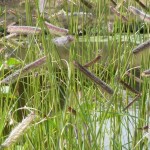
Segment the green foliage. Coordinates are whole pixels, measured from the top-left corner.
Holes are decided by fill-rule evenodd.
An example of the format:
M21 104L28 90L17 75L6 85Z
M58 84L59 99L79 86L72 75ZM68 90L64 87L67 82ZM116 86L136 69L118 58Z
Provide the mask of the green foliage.
M125 11L128 5L135 5L135 2L127 2L118 9L123 15L127 15L132 22L122 23L121 19L116 17L109 10L110 2L103 0L95 0L91 1L95 9L90 9L80 1L71 1L71 5L66 1L62 4L50 9L46 9L52 6L53 1L47 2L45 13L40 14L37 0L35 5L27 0L25 1L25 14L20 13L19 6L13 6L18 12L16 16L20 25L32 25L40 28L42 32L38 35L33 34L25 35L20 35L14 38L4 40L4 34L0 41L5 51L1 51L0 62L0 82L12 73L19 69L21 70L27 65L46 55L46 60L45 64L26 73L26 69L22 70L24 74L20 71L16 82L12 84L11 81L8 85L0 84L0 144L2 144L14 128L20 122L32 111L34 112L37 117L27 129L8 149L37 149L41 150L50 149L102 149L115 149L147 149L149 141L145 138L142 130L139 130L149 123L149 108L147 108L149 100L149 79L140 76L134 67L140 65L140 73L150 67L149 56L147 53L134 56L131 50L141 43L149 39L149 25L144 24L144 28L148 32L142 35L139 30L143 27L143 23L138 23L138 28L136 25L137 20ZM45 26L44 20L61 27L68 27L70 34L74 34L75 41L70 44L63 47L54 44L53 39L57 37L49 33L49 31ZM83 65L95 58L97 55L101 55L101 59L89 67L87 69L97 77L110 86L114 92L113 95L108 94L102 87L96 84L85 75L79 69L74 67L74 60ZM73 16L73 11L82 12L93 13L93 20L88 22L84 17ZM54 13L58 13L61 9L61 5L68 15L67 18L55 18L49 17ZM129 103L132 102L137 95L132 92L131 88L138 90L141 95L128 109L124 110ZM109 33L107 27L109 20L112 16L114 23L114 29L112 33ZM131 69L132 76L127 76L127 69ZM135 77L139 77L141 82L137 83ZM79 30L84 33L80 38ZM13 50L13 57L9 55ZM6 60L5 53L9 56ZM122 5L122 1L117 3ZM124 82L130 86L125 86ZM8 72L4 66L7 66ZM132 32L129 30L133 27ZM14 17L10 16L11 20ZM120 77L123 82L120 82ZM14 44L12 47L10 43Z

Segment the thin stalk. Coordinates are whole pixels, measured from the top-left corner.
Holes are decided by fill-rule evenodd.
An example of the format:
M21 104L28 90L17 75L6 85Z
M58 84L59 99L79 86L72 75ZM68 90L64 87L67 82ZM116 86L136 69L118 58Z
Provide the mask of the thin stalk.
M119 78L118 79L119 83L123 85L123 87L127 88L128 90L136 94L140 94L139 91L138 91L134 89L129 85Z
M99 55L92 60L84 65L84 67L90 67L91 66L101 59L101 56Z
M46 62L46 56L43 57L33 62L18 70L8 76L2 80L1 79L0 84L7 84L14 83L18 78L19 77L20 77L28 73L32 70L40 66Z
M133 14L138 16L141 20L146 22L149 23L150 23L150 15L149 15L144 12L143 12L140 10L132 6L129 6L128 10L133 13Z
M25 34L37 34L41 33L41 28L37 27L27 26L8 26L7 31L11 33Z
M67 35L69 31L68 29L61 28L49 23L45 21L45 24L49 30L51 34L63 36L61 35Z
M150 75L150 69L147 69L149 70L144 70L146 71L142 72L142 76L145 77L149 77Z
M113 95L112 94L114 93L113 89L109 86L103 81L101 80L92 73L85 68L85 67L78 63L79 62L74 61L74 64L76 68L77 68L89 78L95 83L100 86L103 90L109 94Z
M133 54L137 54L141 52L142 51L147 50L147 48L150 48L150 40L147 41L139 45L135 48L132 50Z
M20 137L20 136L24 134L24 132L29 126L33 121L35 119L36 115L33 113L29 114L25 119L23 119L21 123L20 123L13 129L8 137L4 142L5 143L2 143L1 147L3 148L7 148L11 146L13 143L17 142L17 141Z
M128 104L123 110L123 111L127 110L130 106L132 106L134 102L138 100L141 96L141 94L138 94L133 100L133 101Z
M128 22L128 19L124 16L116 9L114 7L110 6L110 10L118 17L120 17L118 18L123 20L121 21Z
M147 6L141 1L139 0L135 0L143 9L148 10Z

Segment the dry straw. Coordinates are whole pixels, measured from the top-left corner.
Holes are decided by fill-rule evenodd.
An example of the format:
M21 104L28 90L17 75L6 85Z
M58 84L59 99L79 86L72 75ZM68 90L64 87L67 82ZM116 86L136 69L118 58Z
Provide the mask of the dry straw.
M61 28L49 23L45 21L45 24L49 30L50 33L56 35L61 35L59 36L66 35L67 35L69 31L68 29Z
M113 6L116 7L117 5L117 4L114 0L110 0Z
M92 73L85 68L85 67L78 63L79 62L74 61L74 64L76 68L77 68L89 78L92 80L90 81L92 81L98 85L106 92L107 92L107 93L112 95L114 93L113 89L109 86L103 81L101 80Z
M46 56L43 57L33 62L18 70L8 76L2 80L1 79L0 84L5 84L14 83L18 78L19 77L20 77L28 73L32 70L40 66L46 62Z
M142 76L146 77L150 77L150 69L148 70L146 70L142 72Z
M101 56L99 55L92 60L84 65L84 67L89 67L96 63L96 62L100 60Z
M93 9L93 7L92 3L86 0L81 0L81 1L84 5L90 9Z
M121 21L128 22L128 19L124 16L116 9L114 7L110 6L110 10L120 19L121 19L123 20Z
M17 33L13 33L11 34L10 34L6 36L5 35L5 39L15 38L13 37L17 36Z
M134 89L128 84L118 77L117 79L122 86L132 92L136 94L140 94L139 91L138 91L135 89Z
M143 80L137 77L131 73L130 72L126 72L125 74L130 77L131 77L136 81L139 83L143 83Z
M20 137L20 136L24 134L24 132L34 120L36 116L33 112L29 114L26 118L22 120L22 122L17 125L11 132L7 139L1 144L1 148L6 148L10 147L13 143L17 142L17 141Z
M143 9L148 10L148 8L143 2L139 0L135 0Z
M66 35L68 36L57 37L53 39L52 38L52 42L57 46L61 46L59 47L63 46L67 46L72 42L74 41L74 37L71 35Z
M44 12L44 8L46 3L46 0L39 0L39 9L40 13L43 13Z
M134 49L132 50L133 54L137 54L141 52L141 51L148 50L146 49L150 48L150 40L147 41L139 45Z
M128 109L129 107L133 105L133 103L137 101L137 99L138 101L141 96L141 94L137 94L136 97L132 100L133 101L129 103L123 110L124 111Z
M29 26L8 26L7 31L11 33L25 34L37 34L41 33L41 28L37 27Z
M128 6L130 7L128 8L130 12L131 12L135 15L136 15L143 21L150 23L150 15L149 15L144 12L143 12L136 8L132 6Z

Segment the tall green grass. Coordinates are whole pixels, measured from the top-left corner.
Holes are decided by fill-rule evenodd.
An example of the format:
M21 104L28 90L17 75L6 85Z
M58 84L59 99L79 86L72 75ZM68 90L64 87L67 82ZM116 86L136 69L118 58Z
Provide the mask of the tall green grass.
M54 45L52 39L54 38L45 27L43 18L38 11L38 2L35 0L35 5L31 7L31 3L27 0L25 1L26 25L32 25L42 27L42 32L40 36L36 35L20 36L13 39L18 44L24 42L23 46L14 45L14 42L8 40L1 44L8 49L0 55L2 64L10 58L4 58L5 54L10 54L12 50L16 50L14 54L16 59L20 60L20 65L15 66L11 69L7 68L9 73L13 72L17 69L22 67L31 62L46 55L47 59L45 65L32 71L13 84L8 85L9 92L2 91L2 88L6 89L6 85L1 85L0 92L0 143L2 144L16 125L32 111L36 114L36 118L29 127L8 149L109 149L119 150L122 149L148 149L148 142L147 138L143 138L143 131L139 129L147 125L149 120L147 105L147 100L149 93L149 78L142 78L143 82L140 86L141 97L127 110L122 110L134 99L135 94L121 85L118 80L118 76L128 84L130 83L135 90L137 85L134 79L128 78L125 74L126 70L137 65L141 65L141 72L149 68L149 61L145 61L145 55L140 62L135 64L138 58L134 59L132 55L132 49L138 44L149 38L149 35L140 34L139 32L131 33L128 29L126 33L122 32L123 25L121 20L114 16L115 26L114 32L111 36L107 29L107 24L111 13L109 9L109 2L104 0L92 2L96 3L94 10L90 10L80 2L78 6L64 4L64 9L70 8L67 13L77 11L93 12L96 19L94 19L91 27L90 23L80 29L86 30L86 35L79 37L77 33L78 27L77 25L78 17L75 21L73 16L68 21L70 34L75 34L75 42L71 44L69 48L63 50L63 55L68 55L66 60L62 59L61 49ZM114 94L110 95L104 92L99 86L95 84L74 66L73 62L75 60L83 65L96 57L100 52L102 57L100 61L87 69L104 81L114 90ZM34 23L30 12L34 6L37 11L37 19ZM5 76L6 68L1 66L0 76L1 81ZM121 13L127 15L123 4L120 9ZM138 6L137 3L127 2L126 6L132 5ZM137 18L128 18L135 21L132 21L136 24ZM55 19L49 22L60 24ZM10 47L11 43L14 47ZM126 138L126 142L122 141ZM13 55L9 57L15 57ZM47 12L50 13L49 9Z

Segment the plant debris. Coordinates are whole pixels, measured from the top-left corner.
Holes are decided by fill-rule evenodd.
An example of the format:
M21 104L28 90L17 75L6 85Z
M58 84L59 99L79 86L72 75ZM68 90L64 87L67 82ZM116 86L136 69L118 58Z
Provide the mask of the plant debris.
M95 83L100 86L103 90L107 92L107 93L112 95L114 93L113 89L109 86L103 81L101 80L92 73L85 68L85 67L78 63L79 62L74 61L74 64L76 68L77 68L89 78Z

